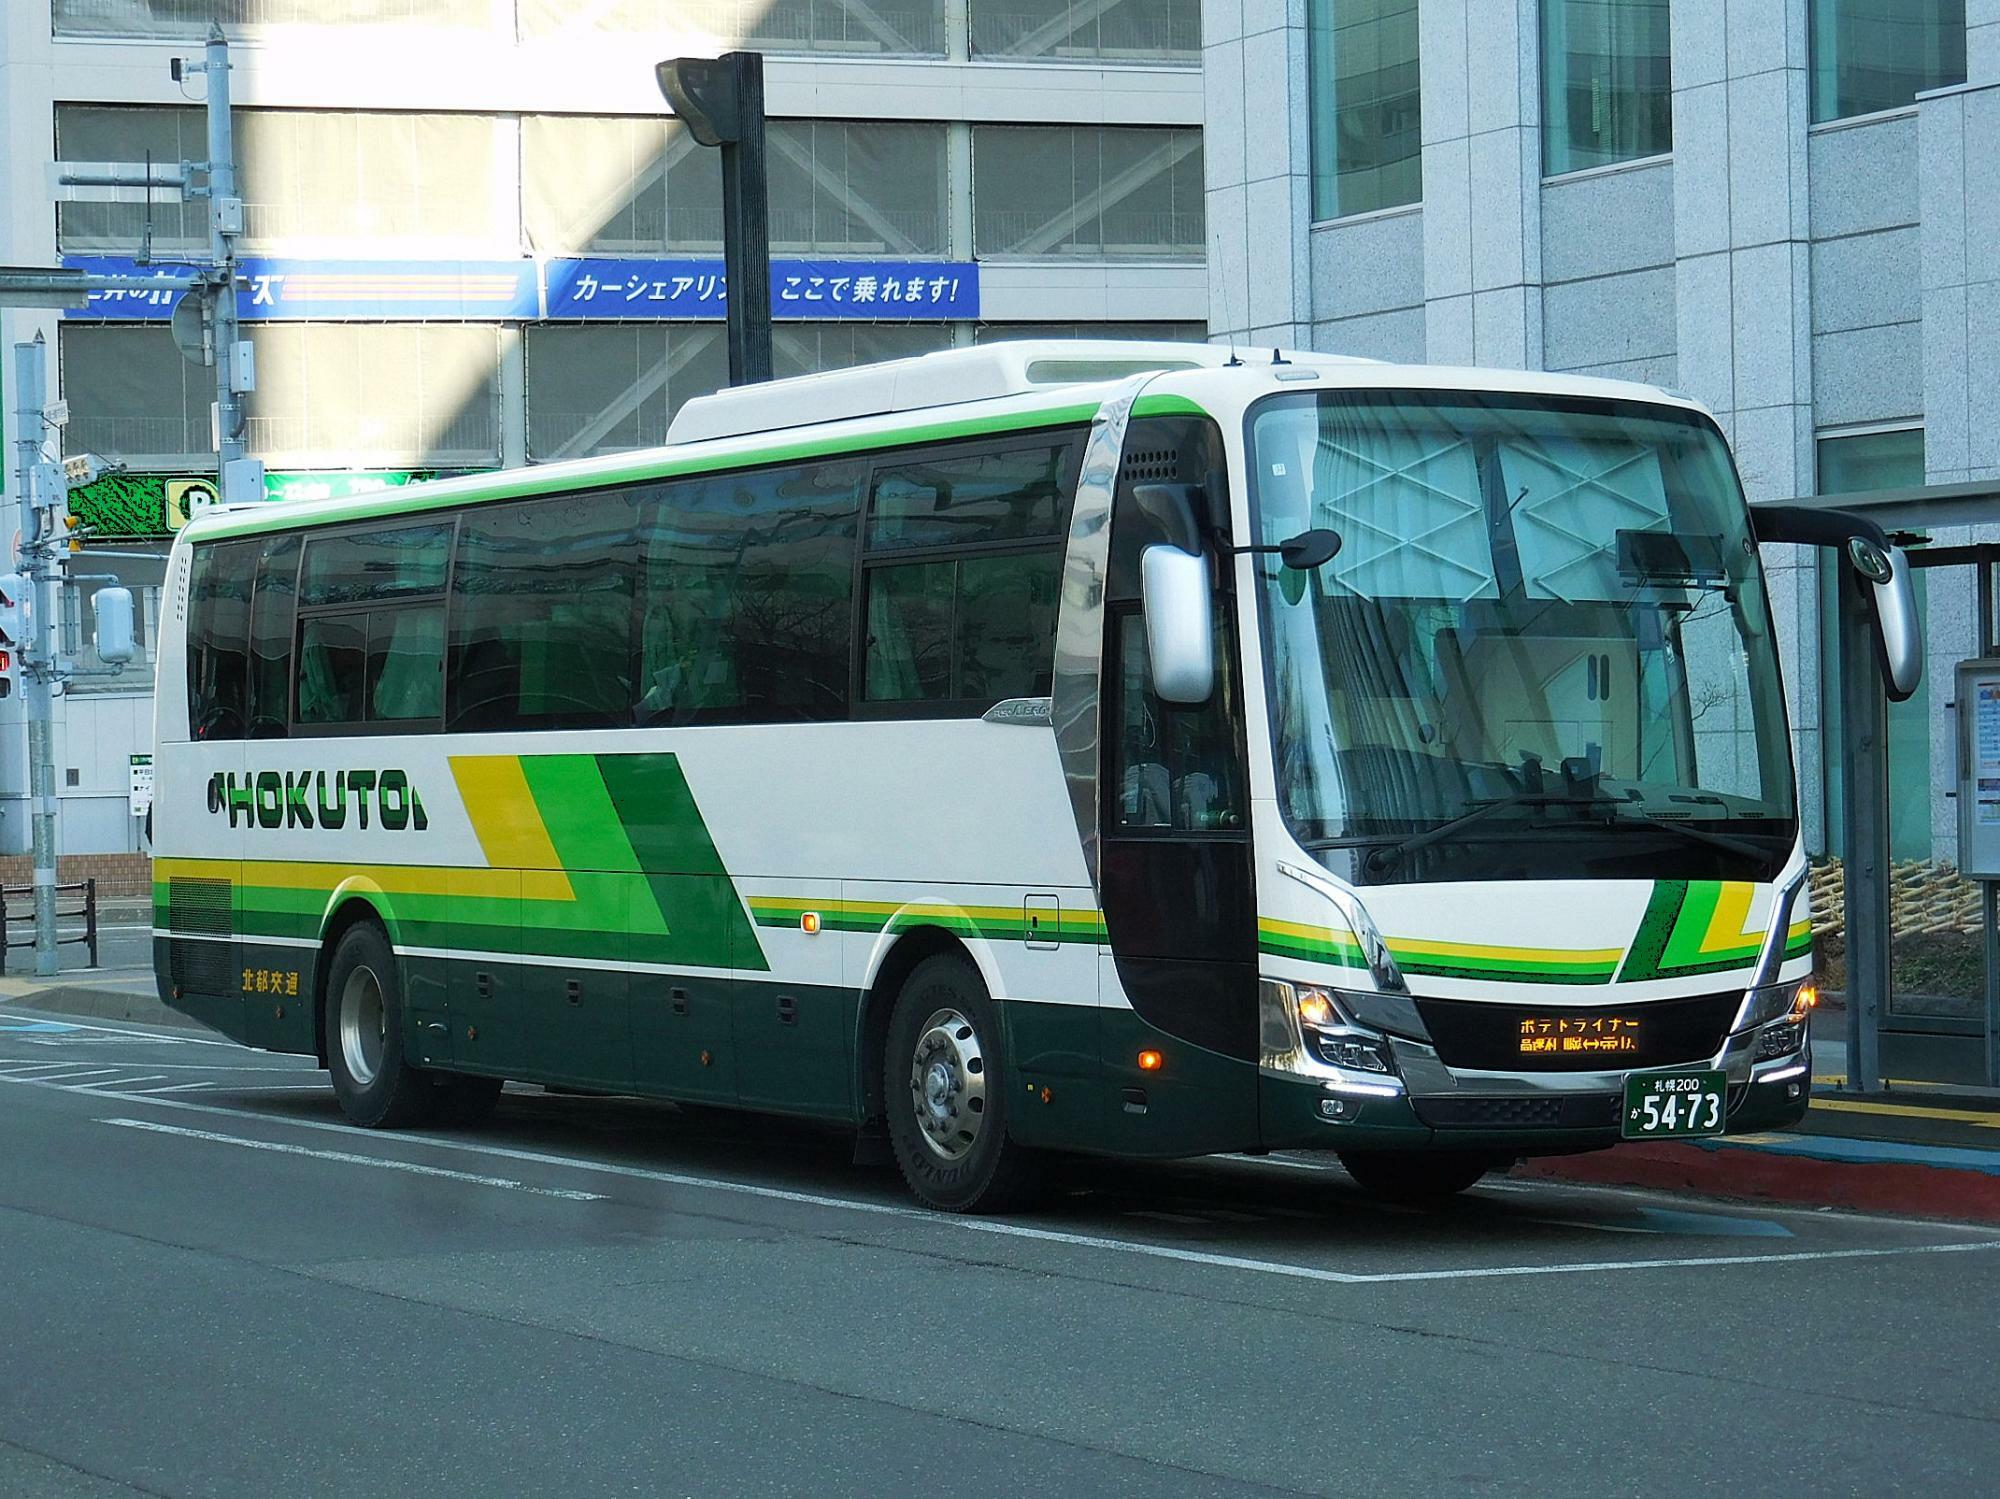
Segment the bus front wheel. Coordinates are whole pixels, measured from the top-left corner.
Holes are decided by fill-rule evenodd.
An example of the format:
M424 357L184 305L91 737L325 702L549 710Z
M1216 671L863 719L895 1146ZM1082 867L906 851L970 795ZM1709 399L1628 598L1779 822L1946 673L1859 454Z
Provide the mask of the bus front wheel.
M997 1011L974 968L960 958L940 954L923 960L910 974L897 997L888 1028L884 1073L888 1130L897 1163L914 1196L930 1207L951 1212L1001 1212L1030 1198L1038 1182L1037 1164L1031 1152L1008 1137L1008 1091Z
M1339 1161L1350 1177L1370 1195L1401 1204L1440 1203L1476 1184L1491 1171L1506 1166L1508 1161L1487 1153L1463 1151L1410 1151L1348 1152L1339 1152Z
M324 1027L328 1068L340 1108L350 1122L365 1127L395 1127L418 1123L430 1114L437 1093L432 1078L405 1058L403 1048L401 998L396 958L382 930L366 920L350 928L336 945L328 973Z

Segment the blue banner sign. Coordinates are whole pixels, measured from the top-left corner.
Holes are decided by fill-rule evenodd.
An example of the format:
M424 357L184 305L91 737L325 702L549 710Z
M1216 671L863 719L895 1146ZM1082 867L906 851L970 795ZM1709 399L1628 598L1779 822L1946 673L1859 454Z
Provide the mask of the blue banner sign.
M380 319L516 320L537 318L541 306L536 262L525 260L388 262L247 257L239 262L238 314L243 320ZM69 316L85 319L160 320L170 315L178 293L120 289L90 292L90 306ZM187 276L186 268L167 265L141 266L119 257L64 256L63 266L84 271L164 279Z
M247 257L239 263L238 313L242 320L712 320L726 316L726 279L722 260L696 257L664 259L575 258L489 261L338 261ZM771 265L772 311L777 320L945 320L977 318L980 310L978 265L972 262L782 259ZM148 279L160 285L92 291L88 307L66 315L81 320L164 321L181 297L173 282L187 279L188 268L172 265L142 266L123 256L64 256L65 268Z
M771 300L774 319L933 320L976 318L980 309L977 263L814 259L780 259L771 265ZM699 258L653 260L586 258L547 261L545 268L546 317L553 320L714 319L725 317L727 289L722 260Z

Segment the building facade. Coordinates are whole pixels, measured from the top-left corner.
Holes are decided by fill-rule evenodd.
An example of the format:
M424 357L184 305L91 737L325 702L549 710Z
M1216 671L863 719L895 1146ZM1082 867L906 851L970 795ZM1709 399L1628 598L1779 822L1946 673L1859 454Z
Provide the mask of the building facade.
M1210 313L1213 336L1429 363L1539 368L1645 381L1694 395L1718 415L1753 500L2000 476L2000 142L2000 0L1204 0ZM1935 905L1969 967L1941 983L1977 994L1976 895L1957 878L1952 662L1978 653L1971 570L1917 574L1927 613L1931 672L1917 700L1891 709L1892 852L1919 905ZM1776 546L1765 551L1783 653L1809 849L1817 856L1839 848L1839 726L1829 670L1833 596L1814 553Z
M174 80L169 59L197 54L212 13L230 36L246 267L260 277L245 327L257 363L246 436L275 496L659 444L678 404L727 380L719 300L720 166L670 118L653 77L657 60L750 46L766 54L773 253L796 273L778 307L773 358L780 375L1002 337L1047 333L1200 338L1207 315L1199 0L222 0L11 0L0 12L0 264L39 265L204 252L204 203L51 202L50 161L198 161L206 155L201 79ZM6 344L43 333L70 417L63 448L123 461L129 470L89 497L99 553L157 609L158 563L187 478L212 471L212 373L182 357L160 306L102 302L83 315L0 310ZM150 684L141 668L116 679L79 680L62 705L57 774L66 851L110 852L138 846L126 796L129 757L150 747ZM26 838L19 699L0 705L0 840L12 851Z

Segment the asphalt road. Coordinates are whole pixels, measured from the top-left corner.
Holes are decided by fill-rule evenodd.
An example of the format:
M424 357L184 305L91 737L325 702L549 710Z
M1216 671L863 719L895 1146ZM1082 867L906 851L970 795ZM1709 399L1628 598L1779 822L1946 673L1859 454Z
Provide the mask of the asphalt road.
M853 1168L839 1136L795 1125L515 1089L480 1131L392 1135L347 1129L310 1060L266 1056L195 1036L9 1012L0 1034L0 1495L533 1493L887 1495L1328 1493L1995 1493L2000 1476L2000 1234L1951 1226L1696 1204L1653 1195L1499 1180L1442 1212L1391 1211L1360 1198L1337 1168L1300 1158L1077 1168L1037 1213L1002 1221L935 1216L910 1207L891 1172Z

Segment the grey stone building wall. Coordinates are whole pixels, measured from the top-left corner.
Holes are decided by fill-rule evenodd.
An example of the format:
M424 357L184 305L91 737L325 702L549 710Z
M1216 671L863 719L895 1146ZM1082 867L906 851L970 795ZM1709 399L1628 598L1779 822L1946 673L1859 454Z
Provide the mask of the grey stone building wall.
M1926 94L1904 109L1813 125L1807 0L1671 0L1672 153L1549 178L1542 176L1540 0L1424 0L1418 11L1423 201L1322 224L1311 221L1309 48L1305 0L1204 0L1212 335L1266 342L1290 328L1310 347L1402 361L1548 369L1639 380L1682 391L1711 407L1729 436L1753 500L1814 492L1819 439L1863 428L1922 425L1929 482L2000 477L2000 207L2000 0L1967 0L1967 84ZM1766 548L1810 846L1824 840L1819 797L1824 768L1817 560L1801 549ZM1950 786L1950 663L1975 648L1969 575L1929 579L1933 784ZM1941 800L1931 828L1934 857L1950 859L1956 847L1952 804ZM1232 157L1217 148L1232 129L1257 138Z

